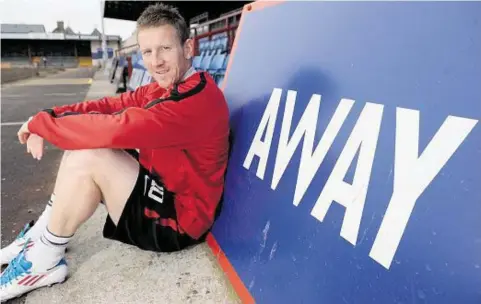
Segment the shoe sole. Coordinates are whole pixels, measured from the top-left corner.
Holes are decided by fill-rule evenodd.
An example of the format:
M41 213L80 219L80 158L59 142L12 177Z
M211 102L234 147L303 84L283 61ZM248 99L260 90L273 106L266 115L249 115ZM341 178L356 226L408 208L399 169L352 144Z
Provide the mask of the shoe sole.
M40 286L25 293L12 298L11 298L4 300L2 298L1 303L3 303L9 301L26 297L32 292L35 291L40 288L49 288L58 284L61 284L65 282L67 278L63 281L59 282L48 285L42 286Z

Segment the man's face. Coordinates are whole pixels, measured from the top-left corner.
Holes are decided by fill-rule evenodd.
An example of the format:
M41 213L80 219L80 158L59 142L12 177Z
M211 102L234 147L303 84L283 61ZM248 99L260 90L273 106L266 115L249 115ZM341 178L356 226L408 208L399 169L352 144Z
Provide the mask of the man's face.
M146 68L150 74L161 87L166 88L175 82L179 81L190 67L190 59L193 54L193 42L189 39L182 46L175 27L168 25L163 25L156 27L144 28L139 30L137 38L138 42Z

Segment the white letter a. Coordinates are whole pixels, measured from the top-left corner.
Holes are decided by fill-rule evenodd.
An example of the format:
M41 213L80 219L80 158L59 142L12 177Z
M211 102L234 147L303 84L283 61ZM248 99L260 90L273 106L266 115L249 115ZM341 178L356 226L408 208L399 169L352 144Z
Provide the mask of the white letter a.
M330 176L311 213L318 220L323 221L326 214L332 202L335 201L345 207L345 214L342 225L341 232L341 236L354 245L356 244L365 201L369 184L381 123L383 111L383 105L367 103L364 108ZM354 176L352 185L345 182L344 178L356 154L360 148L357 165Z
M254 138L245 160L243 166L248 170L253 160L254 154L260 158L258 168L256 174L261 180L263 180L270 149L280 101L282 93L282 89L276 88L273 91L267 106L257 130ZM261 137L266 132L264 142L261 141Z

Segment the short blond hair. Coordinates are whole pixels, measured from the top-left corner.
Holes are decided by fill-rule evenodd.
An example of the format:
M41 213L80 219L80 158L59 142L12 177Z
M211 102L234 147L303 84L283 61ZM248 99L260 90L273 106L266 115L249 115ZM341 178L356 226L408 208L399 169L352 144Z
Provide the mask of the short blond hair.
M137 22L137 32L144 28L148 28L160 26L169 24L175 28L179 39L181 44L184 44L187 39L189 39L190 35L189 29L187 24L185 20L179 12L177 8L173 6L160 3L156 3L158 4L151 5L146 8L138 19Z

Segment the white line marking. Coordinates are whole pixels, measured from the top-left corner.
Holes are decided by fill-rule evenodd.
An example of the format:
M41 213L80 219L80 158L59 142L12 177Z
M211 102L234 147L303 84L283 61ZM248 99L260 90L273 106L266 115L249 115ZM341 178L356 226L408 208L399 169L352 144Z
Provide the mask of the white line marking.
M1 126L17 126L22 125L26 122L4 122L6 123L1 123Z
M95 95L99 95L104 96L106 95L106 91L88 91L89 94Z
M44 96L73 96L77 95L77 93L45 93Z
M2 94L1 97L4 98L25 98L35 96L35 93L34 95L30 95L12 94ZM78 94L74 92L72 93L44 93L43 96L75 96Z

